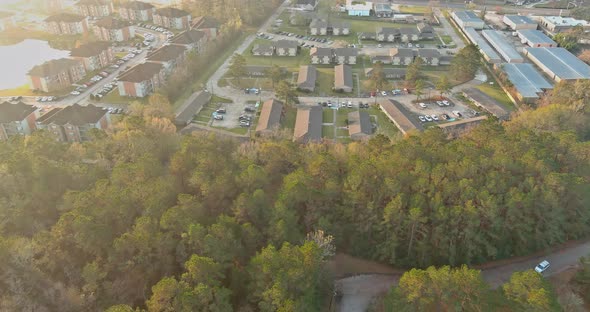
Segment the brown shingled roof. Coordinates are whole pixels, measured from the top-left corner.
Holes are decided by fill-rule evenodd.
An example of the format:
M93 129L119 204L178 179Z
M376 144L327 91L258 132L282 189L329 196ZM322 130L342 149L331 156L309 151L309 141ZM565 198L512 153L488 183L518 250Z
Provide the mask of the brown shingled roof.
M130 25L130 23L126 21L119 20L111 17L105 17L95 22L97 23L95 23L96 26L108 29L119 29L123 28L131 26Z
M95 56L106 50L108 50L111 45L111 43L104 41L94 41L96 42L91 42L80 46L71 50L70 56L75 57L88 57Z
M107 112L107 111L99 107L89 104L86 106L82 106L78 104L73 104L75 105L68 106L58 111L47 119L42 122L45 124L52 124L63 125L70 124L78 126L89 124L94 124L98 122Z
M84 16L66 13L59 13L61 14L52 15L45 19L45 22L78 22L84 20L85 18Z
M357 135L372 135L372 126L369 114L365 111L355 111L348 114L348 128L350 136Z
M120 4L120 7L135 10L148 10L154 8L154 7L152 4L144 2L138 1L131 1L124 3Z
M335 80L334 84L336 89L345 88L343 87L348 87L352 88L353 86L352 70L350 66L342 64L340 65L335 66L334 70Z
M177 44L181 44L183 45L196 43L206 36L205 32L193 29L191 30L184 31L173 37L170 41L172 43Z
M315 106L310 107L302 107L297 110L296 120L294 132L294 141L302 143L306 143L316 141L320 141L322 137L322 111L321 107Z
M316 67L309 65L301 65L300 68L297 83L298 88L309 89L314 90L315 88L316 81L317 77L317 71Z
M119 81L132 82L136 83L141 82L151 79L161 71L163 66L162 64L150 62L145 62L147 63L142 63L137 65L126 71L119 76Z
M418 122L413 117L407 109L400 103L396 101L388 99L384 99L380 101L380 106L387 116L391 119L401 132L405 134L410 131L415 130L423 131L422 125Z
M3 102L5 103L0 103L0 123L5 123L17 121L21 121L23 120L37 109L35 106L25 104L20 102L14 104L7 102Z
M168 45L160 48L156 50L147 57L147 61L158 62L166 62L177 58L184 53L185 53L186 49L184 46L176 45Z
M46 77L56 75L61 73L66 70L68 70L72 67L80 64L80 61L65 58L61 58L63 59L51 60L39 65L34 66L27 74L33 76Z
M182 17L190 15L190 13L186 11L171 7L167 7L165 8L161 8L156 10L155 14L157 15L164 16L172 18L175 18Z
M266 132L274 130L279 127L283 111L283 103L275 99L271 99L264 102L261 111L257 127L256 128L256 132Z

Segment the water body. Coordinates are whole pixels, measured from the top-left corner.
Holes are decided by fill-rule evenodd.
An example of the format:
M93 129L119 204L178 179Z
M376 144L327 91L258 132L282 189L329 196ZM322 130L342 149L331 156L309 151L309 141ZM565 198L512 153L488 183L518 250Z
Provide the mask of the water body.
M69 51L53 49L49 46L48 42L40 40L32 40L28 39L14 45L4 46L0 46L0 89L10 89L18 87L28 83L26 75L29 70L36 65L39 65L49 60L57 59L69 56Z

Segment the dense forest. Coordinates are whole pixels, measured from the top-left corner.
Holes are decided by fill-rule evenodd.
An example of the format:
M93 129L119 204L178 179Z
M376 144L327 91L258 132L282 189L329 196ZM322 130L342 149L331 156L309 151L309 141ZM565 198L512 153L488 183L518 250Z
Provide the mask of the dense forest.
M381 135L366 143L299 145L288 140L259 140L242 143L209 134L180 136L168 118L173 115L169 106L156 99L145 105L134 104L130 112L108 132L95 132L93 141L81 144L58 143L42 132L0 143L0 311L132 311L136 308L152 311L320 311L331 288L330 276L323 269L332 245L340 252L404 267L471 264L523 254L586 235L590 229L590 147L588 143L590 124L583 104L545 106L522 114L503 124L490 120L458 140L450 140L439 130L431 130L393 142Z

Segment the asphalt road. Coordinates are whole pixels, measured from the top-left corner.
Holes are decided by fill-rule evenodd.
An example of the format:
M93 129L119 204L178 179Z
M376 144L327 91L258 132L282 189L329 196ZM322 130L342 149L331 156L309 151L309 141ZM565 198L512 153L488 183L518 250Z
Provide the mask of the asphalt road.
M482 274L485 281L489 283L494 287L497 287L508 281L510 277L514 272L532 269L543 260L548 260L551 265L549 269L542 274L546 277L562 272L577 265L580 257L590 255L590 241L580 243L567 245L560 249L529 257L510 259L504 261L500 261L497 265L491 264L485 264L477 267L483 267ZM342 312L362 312L366 310L372 299L378 295L386 292L399 281L401 274L389 275L381 275L370 274L350 277L338 280L336 284L342 291L342 296L337 311Z

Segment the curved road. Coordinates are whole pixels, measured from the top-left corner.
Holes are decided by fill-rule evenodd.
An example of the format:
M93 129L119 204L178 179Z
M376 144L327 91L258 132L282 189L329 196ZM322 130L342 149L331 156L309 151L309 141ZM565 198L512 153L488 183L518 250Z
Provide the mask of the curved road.
M546 277L562 272L577 265L580 257L590 255L590 241L580 243L567 245L557 250L529 257L511 259L497 262L497 266L492 263L474 267L483 267L482 274L485 281L492 285L493 287L497 287L508 281L513 272L522 271L534 268L538 263L545 259L549 261L551 265L549 269L542 274ZM338 311L343 312L362 312L366 310L372 299L378 295L386 292L395 284L396 284L401 276L400 274L390 275L384 275L368 274L344 278L336 281L336 285L342 290L342 297L340 301Z

